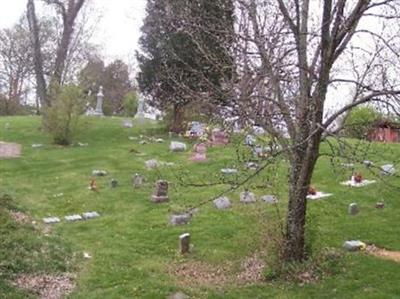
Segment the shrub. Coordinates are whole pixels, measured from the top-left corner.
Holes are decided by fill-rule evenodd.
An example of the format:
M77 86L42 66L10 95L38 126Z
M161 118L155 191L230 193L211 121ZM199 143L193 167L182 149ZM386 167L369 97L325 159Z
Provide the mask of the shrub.
M345 133L347 137L362 139L366 138L367 134L371 129L374 122L383 117L382 115L372 107L368 106L361 106L352 110L348 116L345 122Z
M54 144L67 145L71 143L73 135L76 131L79 117L82 113L84 109L84 103L85 103L81 89L73 85L69 85L62 87L51 106L46 108L44 111L44 120L43 118L45 129L51 134Z
M135 91L131 91L125 95L123 99L123 105L124 115L127 116L132 117L136 115L138 108L138 96L136 92Z

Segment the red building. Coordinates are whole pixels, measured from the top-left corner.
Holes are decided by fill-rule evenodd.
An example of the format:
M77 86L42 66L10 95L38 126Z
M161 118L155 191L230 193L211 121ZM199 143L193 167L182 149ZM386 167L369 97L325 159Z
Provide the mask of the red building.
M369 141L383 142L387 143L398 142L400 141L399 136L400 136L399 131L400 133L400 124L395 123L387 120L383 120L376 122L372 127L372 128L369 132L367 137Z

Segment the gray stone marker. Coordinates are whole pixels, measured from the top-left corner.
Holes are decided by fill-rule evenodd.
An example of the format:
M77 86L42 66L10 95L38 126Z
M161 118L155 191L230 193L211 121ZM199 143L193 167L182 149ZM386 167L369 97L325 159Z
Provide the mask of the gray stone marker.
M168 182L164 180L158 180L155 185L155 190L152 196L151 197L151 201L157 203L161 203L169 201L168 192Z
M46 224L53 224L61 222L59 221L61 220L57 217L46 217L48 218L43 218L43 222Z
M43 147L43 144L32 144L32 146L30 147L34 148L38 148Z
M240 202L245 203L252 203L256 202L256 197L254 193L247 191L243 191L245 192L240 193Z
M179 236L180 246L180 250L181 254L184 254L189 253L190 249L190 234L188 233L184 233Z
M359 213L359 209L357 203L351 203L348 208L348 213L351 215L355 215Z
M264 195L263 197L262 195L260 199L265 202L268 203L272 204L276 204L278 202L278 198L276 196L272 195Z
M345 241L343 245L344 248L349 251L357 251L363 249L361 248L365 248L366 244L358 240L351 240L349 241Z
M74 214L76 215L69 215L64 217L66 221L67 220L69 222L71 222L78 221L83 219L81 215Z
M245 165L246 169L253 170L257 170L259 168L259 164L254 162L247 162Z
M214 205L217 209L227 209L231 207L231 203L229 199L230 198L224 197L219 197L213 201Z
M386 164L386 165L381 166L381 174L384 175L394 175L396 172L396 168L395 170L394 165L390 164Z
M93 170L92 172L92 176L105 176L107 175L107 171L103 170Z
M140 174L136 173L132 176L132 183L133 187L137 188L143 185L143 178Z
M373 166L375 164L373 162L368 160L364 160L363 162L364 166L369 167Z
M238 170L237 169L229 168L223 168L222 170L221 168L221 173L224 174L234 174L238 172Z
M159 162L157 160L153 159L146 161L145 164L148 169L154 169L159 167Z
M182 152L186 150L186 144L181 142L172 141L170 145L170 150L173 152Z
M100 216L98 213L93 211L94 212L87 212L82 214L83 219L88 220L86 219L91 219L96 218Z
M183 225L188 224L192 217L192 214L188 213L183 213L185 214L175 214L171 215L170 220L170 224L175 225Z
M384 202L377 202L375 206L377 209L383 209L385 206Z
M110 182L111 188L116 188L118 185L118 181L117 180L113 178L113 180L112 178Z
M102 116L104 115L103 110L103 98L104 100L103 88L104 87L100 86L99 91L97 95L97 101L95 111L91 114L94 116Z
M123 120L122 124L124 128L133 128L133 124L132 120L128 119L124 119L126 120Z

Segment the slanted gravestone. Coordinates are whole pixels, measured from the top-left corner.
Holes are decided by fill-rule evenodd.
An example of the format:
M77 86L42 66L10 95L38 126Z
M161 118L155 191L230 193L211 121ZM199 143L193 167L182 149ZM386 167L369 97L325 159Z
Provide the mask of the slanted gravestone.
M10 143L0 142L0 159L3 158L16 158L20 156L21 154L21 150L22 146L20 144L14 143Z
M224 197L219 197L213 201L214 205L217 209L227 209L231 207L231 203L229 199L230 198Z
M126 128L133 128L133 124L132 120L128 119L124 119L126 120L123 120L123 127Z
M181 254L184 254L189 253L190 249L190 234L188 233L184 233L179 236L180 246L180 250Z
M225 132L219 129L215 129L212 131L211 138L211 143L213 146L226 145L229 143L229 135Z
M272 204L276 204L278 201L277 197L273 195L264 195L263 197L262 195L260 199L265 202L268 203Z
M386 164L386 165L381 166L381 174L384 175L393 175L397 172L396 171L394 167L394 165L390 164Z
M348 208L348 213L351 215L355 215L359 213L359 209L357 203L351 203Z
M86 212L82 214L82 218L86 220L96 218L100 216L97 212L93 211L94 212Z
M133 187L137 188L143 185L143 178L140 174L136 173L132 176L132 183Z
M57 217L46 217L48 218L43 218L43 222L46 224L53 224L61 222L59 221L61 220Z
M343 245L344 248L349 251L356 251L361 250L366 248L366 244L365 243L358 240L351 240L349 241L345 241Z
M207 160L206 154L207 152L207 148L205 143L199 143L201 144L197 144L194 146L194 150L193 154L189 159L194 162L203 162Z
M77 215L77 214L75 215L69 215L64 217L66 221L71 222L78 221L83 219L81 215Z
M157 203L161 203L169 201L168 192L168 182L164 180L158 180L155 185L155 190L151 197L151 201Z
M170 145L170 150L173 152L182 152L186 150L186 144L181 142L172 141Z
M118 181L117 180L113 178L112 180L111 178L110 184L111 188L116 188L118 185Z
M183 213L185 214L175 214L171 215L170 219L170 223L173 225L184 225L188 223L191 219L192 218L192 214L188 213Z
M243 191L245 192L240 193L240 202L245 203L252 203L256 202L256 198L254 193L247 191Z

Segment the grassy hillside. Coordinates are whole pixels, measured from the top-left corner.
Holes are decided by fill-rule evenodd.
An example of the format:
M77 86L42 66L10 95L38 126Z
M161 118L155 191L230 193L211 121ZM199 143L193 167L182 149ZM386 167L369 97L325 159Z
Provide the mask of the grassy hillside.
M268 168L254 181L227 195L233 202L232 209L225 211L216 210L210 202L201 206L187 226L171 226L168 219L171 213L202 203L228 188L228 184L214 184L204 187L196 187L191 185L216 182L220 175L220 169L226 167L241 167L235 147L211 148L208 152L209 161L200 165L188 161L189 151L182 153L171 153L168 149L169 141L180 139L168 137L155 123L137 124L131 129L123 128L119 118L83 118L82 127L76 140L89 146L60 147L51 144L49 138L40 131L40 119L35 117L2 117L0 121L0 141L17 142L23 145L22 155L19 159L0 160L0 195L7 194L13 198L14 210L22 210L38 223L35 227L15 225L4 211L11 208L2 207L1 222L2 244L5 254L0 254L0 298L22 298L27 294L13 287L10 282L16 273L40 273L75 272L77 286L69 298L164 298L175 291L181 291L195 298L400 298L400 269L398 263L378 258L362 253L343 253L340 247L345 240L356 239L367 241L391 250L400 250L399 199L400 191L379 180L376 184L360 188L351 188L340 185L341 181L348 179L351 170L341 168L338 161L332 166L330 157L321 157L312 182L318 189L335 195L323 200L309 202L309 214L308 233L313 251L318 253L324 248L336 248L340 255L340 263L325 266L337 274L328 275L320 274L318 281L306 285L282 280L242 284L241 266L246 259L255 255L268 257L276 254L269 251L277 236L278 216L284 217L287 202L286 165L283 160ZM400 152L399 145L373 144L364 158L374 161L378 165L397 162ZM61 223L53 225L49 235L43 237L41 219L47 216L63 217L70 214L79 214L88 211L97 211L102 216L93 220L68 223L62 219ZM239 194L246 186L258 195L277 194L280 200L277 208L262 202L246 205L239 203ZM149 202L155 181L160 178L170 181L170 203L156 204ZM182 257L178 252L178 236L185 232L190 232L194 247L189 255ZM105 169L109 174L96 180L100 192L94 192L87 189L93 169ZM175 163L156 170L146 170L145 161L151 159ZM146 179L145 185L138 189L132 188L131 177L135 173L142 173ZM165 138L165 143L139 144L141 135ZM19 255L18 266L9 266L16 258L12 254L18 246L33 254ZM46 241L55 244L47 255L34 254ZM347 207L350 202L357 202L361 212L355 216L348 215ZM362 164L356 164L356 169L363 172L369 179L375 179ZM383 199L386 205L382 210L375 209L375 203ZM117 179L120 185L114 189L109 186L111 178ZM400 186L400 180L394 177L388 179L388 183ZM268 263L264 274L270 277L273 268ZM83 252L88 252L93 258L82 259ZM32 148L32 143L42 143L44 147ZM330 148L325 144L321 152L328 153ZM3 129L6 123L10 123L10 130ZM12 241L17 235L23 241ZM244 177L248 174L243 171L239 174ZM363 151L368 145L360 145ZM193 143L185 139L190 147Z

